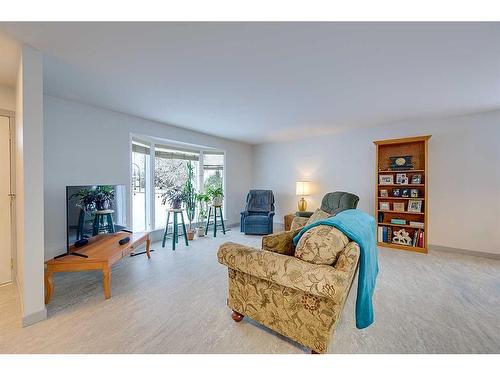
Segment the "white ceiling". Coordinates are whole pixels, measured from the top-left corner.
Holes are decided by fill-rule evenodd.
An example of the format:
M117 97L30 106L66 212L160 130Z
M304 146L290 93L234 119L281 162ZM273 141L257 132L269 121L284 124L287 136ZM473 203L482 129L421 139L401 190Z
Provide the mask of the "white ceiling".
M500 108L500 23L112 23L1 23L0 29L44 52L45 92L51 95L73 99L150 119L253 144L337 131L349 127L368 126L417 117L449 115Z

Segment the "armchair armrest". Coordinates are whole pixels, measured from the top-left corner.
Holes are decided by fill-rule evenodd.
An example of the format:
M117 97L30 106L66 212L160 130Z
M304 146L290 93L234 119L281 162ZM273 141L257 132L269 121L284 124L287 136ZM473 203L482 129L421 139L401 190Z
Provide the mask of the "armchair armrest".
M262 237L262 249L268 251L293 256L294 252L293 245L293 237L301 230L299 229L295 230L285 231L281 232L267 235Z
M231 269L290 288L320 297L325 297L341 303L350 285L350 273L338 270L331 266L323 265L317 265L302 261L294 257L256 249L251 247L230 242L226 242L220 246L217 254L219 262Z

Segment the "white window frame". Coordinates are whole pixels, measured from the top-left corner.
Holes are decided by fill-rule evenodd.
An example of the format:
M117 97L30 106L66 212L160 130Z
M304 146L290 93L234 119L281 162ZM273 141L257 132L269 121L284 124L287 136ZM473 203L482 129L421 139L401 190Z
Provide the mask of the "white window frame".
M199 164L198 185L203 192L204 184L204 172L203 163L204 151L209 152L218 152L222 154L224 159L223 170L223 187L224 191L223 206L223 214L226 221L226 203L227 181L226 177L227 161L225 150L188 144L171 140L161 139L138 134L131 134L129 138L129 182L128 186L130 203L129 208L129 213L131 228L133 228L133 210L132 206L133 192L131 188L133 172L132 163L132 142L134 139L139 140L143 143L148 145L150 152L149 165L146 165L145 178L145 227L147 231L158 231L165 228L156 228L155 219L155 204L154 181L155 151L156 145L166 147L181 149L190 152L195 152L199 153Z

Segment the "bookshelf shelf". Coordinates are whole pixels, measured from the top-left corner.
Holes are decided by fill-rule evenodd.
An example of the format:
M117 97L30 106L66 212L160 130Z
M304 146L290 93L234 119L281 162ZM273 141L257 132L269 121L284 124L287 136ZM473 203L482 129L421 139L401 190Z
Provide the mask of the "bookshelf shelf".
M378 212L392 213L401 214L419 215L425 215L425 213L421 212L420 213L416 212L401 211L387 210L378 210Z
M423 198L419 198L421 197L416 198L408 197L378 197L379 200L413 200L426 200Z
M374 141L376 150L375 213L378 231L378 246L393 249L427 253L428 225L428 148L428 141L431 135L414 137ZM415 175L420 175L420 180L417 179L418 184L413 183L403 184L380 184L379 177L384 174L392 175L395 181L397 173L405 173L409 183ZM412 168L397 170L391 170L391 162L390 157L401 157L403 156L411 156ZM404 245L392 242L393 233L404 228L412 240L412 245ZM402 190L408 188L419 197L409 197L393 196L393 194L400 195ZM412 203L412 208L420 208L418 203L409 202L414 200L420 201L421 212L408 212L408 204ZM405 220L409 224L403 225L393 224L389 221L396 218ZM391 210L380 210L379 203L386 202ZM410 221L423 223L423 228L409 225ZM394 205L400 205L399 210L404 206L405 211L394 210ZM382 190L388 196L380 196ZM399 193L393 191L399 188Z
M425 172L425 170L421 169L407 169L405 170L379 170L378 173L412 173Z

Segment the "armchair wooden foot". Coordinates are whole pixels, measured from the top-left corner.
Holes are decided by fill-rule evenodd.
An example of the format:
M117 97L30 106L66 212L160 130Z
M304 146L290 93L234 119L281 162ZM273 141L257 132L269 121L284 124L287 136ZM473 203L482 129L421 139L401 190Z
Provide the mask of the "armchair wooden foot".
M244 317L245 316L233 310L231 315L232 319L236 322L240 322Z
M322 354L320 353L319 353L313 350L311 350L311 354Z

